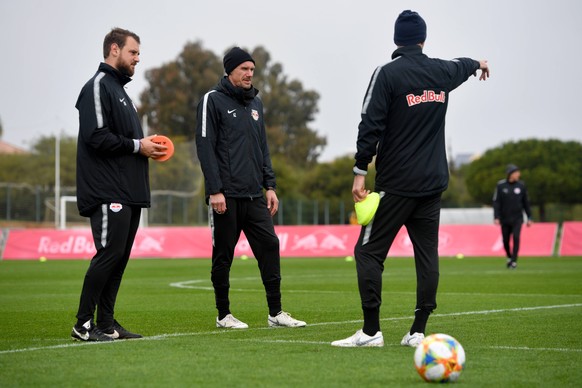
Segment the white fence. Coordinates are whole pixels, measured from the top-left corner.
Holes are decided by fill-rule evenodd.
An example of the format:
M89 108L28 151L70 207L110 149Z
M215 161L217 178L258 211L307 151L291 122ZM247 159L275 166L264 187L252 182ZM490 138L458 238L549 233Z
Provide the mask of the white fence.
M456 224L492 224L494 220L493 213L493 209L485 207L483 208L447 208L441 210L440 225Z

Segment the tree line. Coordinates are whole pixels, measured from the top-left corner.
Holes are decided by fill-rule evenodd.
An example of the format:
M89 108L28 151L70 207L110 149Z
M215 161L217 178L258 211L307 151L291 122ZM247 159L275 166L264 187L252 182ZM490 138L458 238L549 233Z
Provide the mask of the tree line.
M537 218L541 221L548 220L581 219L582 189L582 143L571 141L529 139L516 142L508 142L499 147L486 151L481 157L469 164L456 168L452 167L449 188L443 195L443 207L471 207L490 206L493 192L497 182L505 177L505 167L509 162L520 166L522 178L527 184L531 202L538 210ZM275 155L274 166L278 181L278 194L282 200L326 200L339 203L343 202L347 206L352 203L351 195L353 156L347 155L328 162L315 163L308 169L298 167ZM176 151L173 158L165 162L150 161L151 190L166 190L170 192L192 193L199 195L199 200L203 201L203 177L195 152L195 142L183 139L176 142ZM0 182L28 185L51 189L55 186L55 137L43 137L36 142L30 155L21 154L5 155L0 159ZM60 182L63 187L74 188L76 184L76 137L64 136L60 138ZM548 206L562 213L558 216L545 217ZM371 165L368 186L373 187L375 171ZM0 206L2 206L3 193L0 188Z

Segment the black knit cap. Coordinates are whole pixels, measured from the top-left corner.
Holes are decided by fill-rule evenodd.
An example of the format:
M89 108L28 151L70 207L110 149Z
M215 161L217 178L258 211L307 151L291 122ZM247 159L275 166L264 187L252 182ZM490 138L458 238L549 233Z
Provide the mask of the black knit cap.
M398 46L404 46L415 45L424 42L427 36L426 29L426 24L422 17L416 12L409 10L404 10L398 17L395 23L394 34L394 43Z
M511 175L514 172L519 170L518 166L517 166L513 164L508 164L506 168L506 172L507 176Z
M247 61L255 62L251 55L239 47L234 47L224 56L223 63L226 74L230 74L233 70L241 64Z

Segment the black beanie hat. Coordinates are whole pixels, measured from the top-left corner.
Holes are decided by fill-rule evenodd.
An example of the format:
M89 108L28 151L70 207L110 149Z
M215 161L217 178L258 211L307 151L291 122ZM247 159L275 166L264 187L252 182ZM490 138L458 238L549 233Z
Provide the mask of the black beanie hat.
M255 62L251 55L239 47L234 47L224 56L223 63L226 74L230 74L233 70L241 64L247 61Z
M510 175L514 172L519 170L518 166L517 166L513 164L508 164L506 169L506 173L508 177Z
M404 46L415 45L424 42L426 39L426 24L422 17L416 12L409 10L404 10L398 17L395 23L394 34L394 43L398 46Z

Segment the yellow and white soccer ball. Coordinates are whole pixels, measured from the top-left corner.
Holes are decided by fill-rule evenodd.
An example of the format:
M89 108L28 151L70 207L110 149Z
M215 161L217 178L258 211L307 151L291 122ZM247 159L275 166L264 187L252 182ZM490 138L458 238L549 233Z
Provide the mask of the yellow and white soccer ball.
M443 383L456 381L464 368L465 362L465 352L461 344L454 338L445 334L433 334L426 337L416 349L414 356L414 361L416 369L421 377L426 381Z

